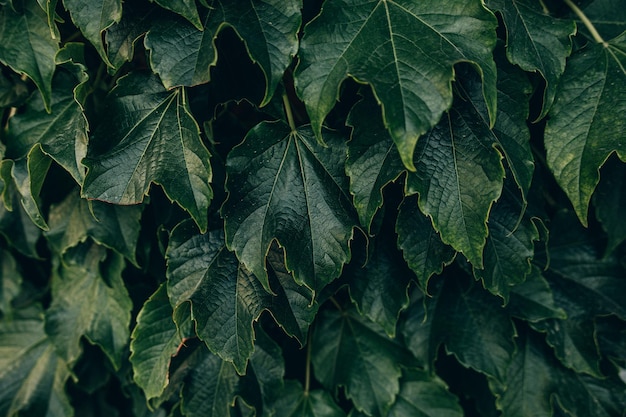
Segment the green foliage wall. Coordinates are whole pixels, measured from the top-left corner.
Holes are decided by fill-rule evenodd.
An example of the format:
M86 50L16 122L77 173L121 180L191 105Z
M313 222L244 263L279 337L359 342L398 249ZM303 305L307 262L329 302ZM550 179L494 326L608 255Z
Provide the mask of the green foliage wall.
M626 415L626 116L626 2L620 0L346 0L0 0L0 188L0 416L328 416L373 417L542 416L613 417Z

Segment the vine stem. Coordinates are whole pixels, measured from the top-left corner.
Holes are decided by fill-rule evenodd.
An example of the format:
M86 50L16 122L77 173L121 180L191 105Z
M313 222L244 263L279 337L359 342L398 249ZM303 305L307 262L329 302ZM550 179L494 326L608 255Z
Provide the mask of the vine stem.
M601 44L605 47L608 47L608 43L604 40L598 32L593 24L580 8L574 4L572 0L563 0L578 17L587 28L590 32L593 38L596 42Z
M307 348L305 374L305 378L304 395L308 395L310 387L311 371L311 359L312 345L311 328L309 328L307 339Z
M287 95L285 92L282 97L286 115L288 120L289 125L293 133L296 131L296 127L290 103Z

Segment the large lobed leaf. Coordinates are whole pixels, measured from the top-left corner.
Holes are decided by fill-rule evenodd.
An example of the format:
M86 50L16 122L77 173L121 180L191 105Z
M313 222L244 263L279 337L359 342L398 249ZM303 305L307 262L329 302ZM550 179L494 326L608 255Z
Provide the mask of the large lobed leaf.
M300 60L295 76L297 89L307 108L315 134L321 139L321 126L337 99L340 85L347 76L369 84L382 105L384 122L398 148L404 165L413 170L413 154L418 138L436 124L452 103L451 81L454 77L453 65L459 62L472 62L483 79L485 96L491 121L495 121L496 105L496 69L491 52L495 44L496 18L478 1L441 1L433 3L402 0L342 0L325 3L321 14L306 26L299 54Z

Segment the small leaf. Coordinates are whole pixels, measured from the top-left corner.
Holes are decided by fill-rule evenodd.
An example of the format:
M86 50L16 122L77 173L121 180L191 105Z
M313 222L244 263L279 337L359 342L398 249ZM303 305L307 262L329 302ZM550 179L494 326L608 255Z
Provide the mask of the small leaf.
M61 202L50 207L49 220L50 230L45 233L49 244L54 251L61 256L66 250L84 241L89 237L98 243L115 250L137 266L135 254L140 231L140 222L143 206L118 206L96 201L88 202L80 197L78 192L72 192Z
M260 279L264 286L268 288L267 273L265 269L265 258L272 241L276 240L285 250L287 268L293 272L297 283L303 283L316 292L340 275L343 266L350 258L350 249L348 245L357 222L348 192L347 179L344 174L345 144L340 136L325 131L328 147L322 147L315 140L309 127L304 127L292 132L287 124L263 122L252 129L247 135L244 141L229 153L227 161L227 188L230 195L222 208L222 215L225 221L226 240L228 247L236 252L240 261Z
M58 49L59 39L52 39L46 14L34 0L25 0L20 14L11 7L0 7L0 16L0 61L20 74L26 74L37 86L43 99L45 109L50 112L52 89L51 85L55 67L55 56Z
M534 322L550 318L566 319L567 316L564 310L556 305L550 286L538 268L534 266L525 281L511 288L510 299L507 308L512 315L521 319Z
M626 160L626 144L622 135L626 128L626 120L623 115L626 108L622 99L626 92L626 32L604 46L599 44L591 44L572 55L560 83L556 98L545 129L545 143L547 163L560 186L568 196L581 223L587 225L588 206L592 194L599 180L599 170L611 153L616 152L622 160Z
M341 312L334 310L322 310L318 316L318 324L314 329L312 340L312 361L317 379L328 389L334 390L341 386L345 387L347 397L353 401L357 409L373 416L386 416L400 389L401 365L412 366L415 362L409 353L395 340L388 337L378 325L361 316L353 310Z
M107 253L105 249L95 244L86 244L65 257L65 263L60 264L57 257L54 267L52 281L52 302L46 313L46 332L60 353L68 363L75 363L81 352L80 339L84 336L92 343L99 345L115 367L119 369L130 335L129 329L131 314L132 302L121 276L124 265L123 258L112 253Z
M74 414L65 390L65 385L70 375L70 371L65 363L58 355L43 329L43 322L40 312L37 317L24 317L9 321L0 321L0 384L0 414L4 416L12 416L23 415L49 417L70 417Z
M175 201L190 214L202 231L207 229L207 210L213 194L209 184L212 174L209 162L210 155L199 135L199 128L190 112L185 89L178 89L168 93L155 78L137 74L131 74L119 80L117 86L111 91L106 112L116 123L105 122L98 126L90 143L87 157L83 162L88 168L82 191L84 197L122 205L141 203L152 182L160 184L169 198Z
M186 20L174 16L156 20L145 38L145 46L150 52L150 63L155 73L159 74L163 83L168 89L175 86L192 86L205 83L210 80L210 67L216 65L217 57L214 41L224 27L231 26L246 44L251 59L259 64L266 78L266 89L262 105L268 104L276 88L297 50L298 44L297 34L301 23L300 0L268 0L261 2L249 0L232 1L212 0L207 14L201 20L201 30Z
M195 0L150 0L155 2L160 5L160 6L170 10L184 17L191 23L199 30L203 30L202 22L200 21L200 17L197 9Z
M279 398L272 406L272 410L274 411L274 415L284 417L345 417L345 413L341 409L333 400L331 396L328 392L321 390L315 390L308 392L304 392L299 382L290 380L286 382L284 390L281 393Z
M443 243L439 235L434 229L430 220L419 210L416 196L409 196L400 205L396 226L396 230L398 237L398 247L402 249L404 258L417 277L418 282L423 290L427 292L429 279L432 275L441 273L444 266L450 264L454 258L456 253L451 247Z
M460 406L456 397L448 391L448 388L442 380L435 376L430 376L425 371L409 370L405 372L401 381L401 390L396 401L389 412L388 417L409 417L413 416L428 417L462 417L464 414Z
M540 3L530 0L487 0L488 7L501 13L507 32L507 57L512 64L518 65L527 72L539 72L546 81L546 86L544 91L542 109L538 119L542 118L546 115L554 100L559 79L565 70L566 58L570 55L572 47L571 38L576 32L576 27L573 21L556 19L540 8Z
M107 56L102 39L102 35L105 30L115 23L120 21L122 14L122 0L63 0L63 4L70 14L73 22L81 31L87 40L89 40L99 54L102 59L107 65L111 65Z
M151 25L157 8L153 8L147 9L143 4L138 7L136 2L125 2L123 5L123 12L121 20L117 23L109 27L105 32L105 40L107 47L108 60L112 66L108 71L119 70L124 63L132 60L136 41L147 32Z
M405 166L414 171L413 154L418 138L436 124L452 103L451 81L454 77L453 65L459 62L471 62L484 80L484 91L491 120L495 122L496 102L496 71L491 52L495 44L496 18L478 1L463 2L445 1L429 3L400 0L343 0L326 3L320 15L306 26L299 53L300 59L295 76L297 90L305 104L316 136L321 139L321 128L325 118L333 107L339 94L339 85L349 76L360 82L369 83L382 106L384 123L393 138Z

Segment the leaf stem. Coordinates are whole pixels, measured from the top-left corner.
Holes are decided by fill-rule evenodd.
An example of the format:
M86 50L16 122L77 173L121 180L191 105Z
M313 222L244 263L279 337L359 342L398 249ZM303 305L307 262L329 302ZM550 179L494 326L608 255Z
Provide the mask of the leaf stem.
M608 43L604 40L598 32L593 24L580 8L574 4L572 0L563 0L578 17L587 28L596 42L601 44L605 47L608 47Z
M296 131L296 127L289 99L286 93L284 93L282 97L285 111L288 121L290 127L293 133Z
M307 348L305 374L305 378L304 395L308 395L310 387L310 383L311 373L310 368L311 368L312 336L312 332L310 327L307 338Z

